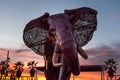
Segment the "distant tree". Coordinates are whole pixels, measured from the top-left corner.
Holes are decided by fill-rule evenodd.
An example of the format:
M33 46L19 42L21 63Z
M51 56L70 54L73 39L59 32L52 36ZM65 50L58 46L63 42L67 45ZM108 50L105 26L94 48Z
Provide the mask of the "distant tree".
M13 69L14 68L9 68L10 78L10 80L15 80L15 72L16 74L15 68Z
M37 76L36 68L36 64L39 62L31 61L27 63L27 67L28 65L30 69L30 75L32 78L32 80L35 75L35 72Z
M7 62L8 61L1 61L0 64L2 66L1 73L1 77L2 75L7 76L8 75L8 71L9 65Z
M115 63L117 62L113 60L115 59L107 59L109 60L105 61L107 68L107 72L109 76L111 79L112 80L113 77L117 70L117 65L119 64Z
M14 66L15 64L16 76L18 79L19 80L19 78L20 78L22 73L24 69L23 70L24 63L20 61L16 63L15 62Z

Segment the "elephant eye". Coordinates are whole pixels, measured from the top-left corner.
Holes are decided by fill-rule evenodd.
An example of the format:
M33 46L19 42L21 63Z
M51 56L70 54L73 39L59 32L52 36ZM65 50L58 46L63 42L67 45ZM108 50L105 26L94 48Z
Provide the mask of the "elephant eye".
M55 29L51 29L48 33L49 36L55 36L55 32L56 34Z

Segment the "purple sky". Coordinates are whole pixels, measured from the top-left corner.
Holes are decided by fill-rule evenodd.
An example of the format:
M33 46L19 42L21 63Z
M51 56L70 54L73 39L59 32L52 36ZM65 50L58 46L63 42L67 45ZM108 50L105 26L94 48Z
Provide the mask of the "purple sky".
M109 58L114 58L119 64L120 62L119 58L120 54L120 35L119 37L120 31L120 4L120 0L1 0L0 3L0 50L3 49L8 49L16 51L21 51L25 52L23 51L29 48L25 48L25 46L23 40L23 30L26 24L31 20L40 16L46 12L49 12L50 14L54 14L63 12L66 9L72 9L82 7L89 7L94 9L98 11L97 18L98 22L97 31L96 30L92 39L84 48L88 55L89 55L89 59L88 60L84 60L81 58L80 57L81 63L82 64L103 64L105 60ZM14 59L16 60L14 56L13 57ZM27 59L28 57L24 58ZM2 55L1 53L1 55L0 58ZM22 53L21 56L23 55Z
M59 0L34 0L36 1L30 0L10 0L12 1L7 0L4 0L0 1L0 22L0 47L3 48L12 48L17 49L21 48L22 45L24 45L23 38L22 40L23 30L25 26L29 21L42 15L46 12L49 12L50 14L54 14L63 12L66 9L72 9L82 7L90 7L98 11L97 19L98 19L98 27L96 32L95 32L93 37L89 44L85 46L85 48L89 48L99 46L101 46L105 44L107 45L111 45L117 42L118 44L120 41L120 36L119 38L120 30L120 22L119 24L120 18L120 9L119 11L120 5L119 6L120 1L118 0L80 0L71 0L67 1L63 0L57 1Z

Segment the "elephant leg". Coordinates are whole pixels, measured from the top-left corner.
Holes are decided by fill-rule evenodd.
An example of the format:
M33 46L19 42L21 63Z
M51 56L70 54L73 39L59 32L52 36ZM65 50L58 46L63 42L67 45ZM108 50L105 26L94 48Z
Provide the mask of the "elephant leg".
M60 67L59 80L70 80L71 72L71 70L68 64L62 56L62 61L61 61L63 64L64 65Z
M50 70L45 70L45 76L46 80L53 80L53 77L49 74L52 74L52 71Z
M45 70L45 76L46 80L54 80L56 76L57 79L56 80L58 79L56 75L54 74L59 74L54 71L50 69L49 70Z

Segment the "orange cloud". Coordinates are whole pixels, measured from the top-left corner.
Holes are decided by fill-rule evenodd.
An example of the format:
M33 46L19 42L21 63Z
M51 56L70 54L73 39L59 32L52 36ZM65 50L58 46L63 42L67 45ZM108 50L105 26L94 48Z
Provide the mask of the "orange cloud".
M75 76L73 77L73 75L71 75L71 80L101 80L101 73L100 72L81 72L79 76ZM73 78L75 78L73 79Z
M106 45L93 48L89 49L86 49L85 51L88 55L89 58L86 60L85 60L81 57L79 55L80 60L79 58L80 62L80 65L101 65L106 64L103 62L107 60L105 59L112 58L113 58L118 62L120 62L119 55L120 57L120 44L115 44L115 45L111 47L111 46ZM15 50L10 50L10 56L11 60L10 65L12 66L15 62L19 61L23 61L25 63L23 75L29 75L29 70L27 64L29 61L33 61L33 60L38 62L40 63L36 66L44 66L44 61L43 57L40 56L36 54L32 51L31 50L26 48L21 48L23 49ZM101 78L100 72L80 72L82 73L79 76L75 76L75 80L100 80ZM6 60L7 50L3 49L0 49L0 61L5 60ZM44 73L42 73L39 71L38 70L38 75L40 79L38 80L45 80ZM73 80L73 76L71 76L71 80ZM119 70L117 73L119 74ZM120 63L117 63L119 64L120 64Z
M81 72L81 74L79 76L75 76L73 77L73 75L71 75L71 79L70 80L101 80L101 73L100 72ZM38 74L38 80L47 80L45 79L44 73L41 73L39 72L39 74ZM28 74L23 74L23 76L29 76L29 73ZM73 79L73 78L75 78Z

